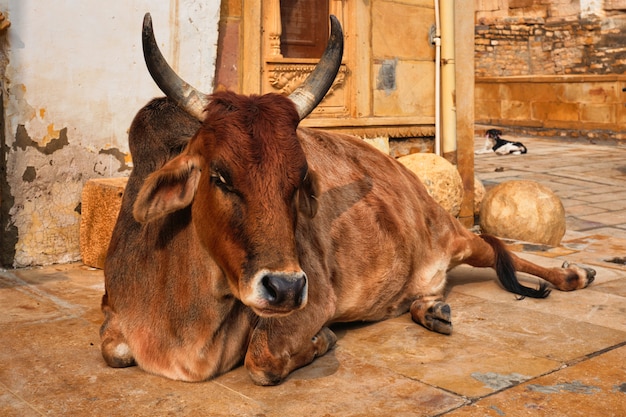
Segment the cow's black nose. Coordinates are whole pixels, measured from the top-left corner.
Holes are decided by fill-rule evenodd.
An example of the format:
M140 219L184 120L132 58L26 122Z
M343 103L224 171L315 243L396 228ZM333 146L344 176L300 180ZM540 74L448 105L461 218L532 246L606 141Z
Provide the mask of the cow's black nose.
M302 272L298 273L268 273L262 279L262 287L264 292L263 296L268 301L270 305L291 308L296 308L300 307L306 294L306 275Z

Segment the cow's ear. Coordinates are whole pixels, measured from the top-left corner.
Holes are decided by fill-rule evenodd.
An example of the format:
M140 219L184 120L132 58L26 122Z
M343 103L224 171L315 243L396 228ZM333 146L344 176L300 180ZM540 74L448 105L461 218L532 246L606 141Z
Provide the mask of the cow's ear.
M301 212L311 218L315 217L318 207L318 178L316 173L309 169L298 191L298 207Z
M152 221L168 214L186 207L193 201L201 173L199 157L183 153L167 163L160 169L148 176L140 190L133 208L133 215L136 221L143 223Z

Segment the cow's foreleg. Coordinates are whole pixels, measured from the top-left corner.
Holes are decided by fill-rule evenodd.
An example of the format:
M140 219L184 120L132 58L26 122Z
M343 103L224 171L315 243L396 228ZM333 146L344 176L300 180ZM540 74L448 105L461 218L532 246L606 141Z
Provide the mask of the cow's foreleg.
M275 319L267 319L261 321L254 331L245 358L245 365L252 380L259 385L277 385L294 370L309 364L317 357L323 355L335 345L337 339L334 333L325 326L316 335L302 335L302 329L277 323ZM303 327L307 328L306 324L302 322Z
M528 288L520 284L515 275L515 271L531 274L544 279L562 291L569 291L584 288L590 284L595 279L595 270L565 262L561 268L548 268L540 266L517 256L506 249L503 242L493 236L481 235L475 237L469 241L470 255L462 259L462 262L479 267L491 267L495 269L502 284L509 291L525 296L540 298L547 296L550 291L542 284L539 289Z
M413 320L432 331L448 335L452 333L451 312L450 305L442 301L442 296L428 296L426 297L421 297L413 302L410 308L410 312Z

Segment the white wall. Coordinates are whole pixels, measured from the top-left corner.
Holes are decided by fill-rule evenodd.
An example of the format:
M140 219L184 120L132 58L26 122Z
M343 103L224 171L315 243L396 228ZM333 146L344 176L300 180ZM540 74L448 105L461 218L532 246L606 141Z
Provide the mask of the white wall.
M141 27L144 13L149 11L152 15L157 40L169 62L191 84L207 92L212 91L220 0L174 0L160 2L145 0L74 1L58 0L0 0L0 9L12 24L2 35L7 62L4 69L3 85L5 117L6 182L2 186L2 208L5 220L2 226L2 263L11 257L13 266L37 265L79 260L79 213L80 193L86 180L99 177L128 176L132 164L128 155L127 130L137 110L150 99L161 94L146 71L141 48Z

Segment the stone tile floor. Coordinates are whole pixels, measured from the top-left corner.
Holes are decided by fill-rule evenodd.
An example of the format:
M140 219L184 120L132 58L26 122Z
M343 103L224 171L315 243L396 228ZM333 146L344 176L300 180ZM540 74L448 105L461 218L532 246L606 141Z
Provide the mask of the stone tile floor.
M336 348L309 366L295 372L278 387L255 387L241 367L209 383L181 383L149 375L136 368L108 369L100 357L98 330L101 320L99 305L103 289L103 272L77 264L0 271L0 416L355 416L626 416L626 265L607 260L626 257L626 148L523 138L530 153L520 156L477 155L476 172L488 187L501 181L524 178L539 181L557 192L566 208L568 230L560 248L511 242L517 253L544 265L558 265L565 259L592 265L597 271L596 281L587 289L571 293L554 292L545 300L519 299L499 288L493 272L464 266L451 271L448 298L453 310L454 332L450 337L432 333L412 322L408 314L382 323L348 325L335 328L339 338Z

